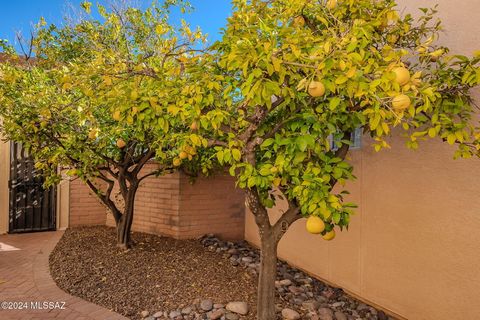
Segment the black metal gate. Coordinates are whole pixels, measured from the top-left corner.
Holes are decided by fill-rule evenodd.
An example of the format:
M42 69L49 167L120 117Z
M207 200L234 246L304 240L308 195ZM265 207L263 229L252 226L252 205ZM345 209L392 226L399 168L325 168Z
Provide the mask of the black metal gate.
M34 166L34 161L19 144L12 142L10 156L10 178L9 182L10 196L9 231L11 233L29 232L55 230L56 226L55 218L56 214L55 208L56 204L55 187L45 190L43 186L44 179L38 172Z

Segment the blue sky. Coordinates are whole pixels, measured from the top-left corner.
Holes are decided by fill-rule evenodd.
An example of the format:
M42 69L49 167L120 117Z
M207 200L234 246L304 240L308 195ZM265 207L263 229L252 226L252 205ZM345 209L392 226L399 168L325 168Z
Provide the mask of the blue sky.
M15 44L15 31L21 31L27 38L30 33L32 24L38 22L42 16L46 19L47 23L61 24L65 15L71 6L78 8L82 0L24 0L20 1L12 0L0 0L0 39L7 39L10 43ZM224 26L226 22L226 18L229 14L231 7L230 0L189 0L196 9L188 18L192 26L200 26L204 33L208 33L211 41L219 39L220 28ZM147 6L153 1L149 0L132 0L133 3L138 3L142 6ZM109 0L89 0L93 3L99 3L104 4L109 3Z

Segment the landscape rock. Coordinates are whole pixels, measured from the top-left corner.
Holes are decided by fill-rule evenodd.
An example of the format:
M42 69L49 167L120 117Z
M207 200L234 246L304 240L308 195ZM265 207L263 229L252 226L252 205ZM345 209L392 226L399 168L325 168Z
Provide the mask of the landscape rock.
M247 314L249 310L248 305L246 302L238 301L234 302L230 302L226 305L226 309L231 312L243 315L245 315Z
M378 320L387 320L388 318L386 314L381 310L379 310L377 314Z
M309 300L302 303L302 307L307 310L316 310L320 305L321 304L317 301L313 300Z
M186 307L182 309L181 312L183 315L187 315L191 313L192 312L192 308L190 307Z
M292 309L288 308L284 308L281 313L283 318L283 319L288 320L295 320L300 319L300 314L296 311Z
M360 303L357 307L357 311L359 311L368 310L369 308L366 304L362 303Z
M253 260L253 258L251 257L246 256L248 257L244 257L240 260L242 260L242 262L247 263L251 263Z
M223 309L218 309L220 310L215 310L210 313L209 315L209 319L214 320L219 319L225 314L225 310Z
M213 306L213 304L212 300L208 299L204 300L203 299L200 303L200 308L205 311L209 311L212 310Z
M336 320L348 320L348 318L344 313L340 311L336 311L334 314Z
M324 307L318 309L318 315L320 320L333 320L334 313L333 312L331 309Z
M279 281L280 285L285 286L290 286L292 283L292 281L288 279L284 279Z
M225 316L226 320L238 320L239 318L240 317L236 314L231 312L227 312Z
M143 310L140 314L142 318L145 318L149 316L149 311L144 310L144 312Z
M175 319L180 316L181 316L181 312L174 310L175 311L171 311L169 314L169 318L174 319Z

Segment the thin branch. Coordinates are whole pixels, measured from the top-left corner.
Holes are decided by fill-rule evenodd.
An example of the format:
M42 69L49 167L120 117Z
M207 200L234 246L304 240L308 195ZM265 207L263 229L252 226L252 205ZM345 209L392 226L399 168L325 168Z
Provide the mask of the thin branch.
M230 146L226 142L214 139L209 139L208 141L208 145L209 147L216 146L221 146L226 147Z
M101 192L94 184L90 179L86 179L86 182L89 187L104 204L109 208L113 215L116 222L120 221L120 220L122 216L121 212L118 209L115 204L111 199L111 193L114 187L114 184L112 180L111 183L110 183L105 195L101 193Z
M283 235L293 223L302 217L300 213L300 209L295 201L288 201L289 206L288 210L283 213L282 215L273 226L273 230L277 241L280 240Z
M350 147L350 144L344 143L335 153L335 157L341 158L343 160L345 159ZM332 179L329 184L330 185L330 189L333 189L337 182L337 179ZM349 140L350 140L352 136L352 133L350 132L345 132L343 137Z
M135 178L136 177L147 162L151 159L152 159L155 154L155 151L151 149L148 150L148 151L144 153L140 160L132 172L132 174Z
M263 136L263 139L266 140L266 139L274 137L277 132L279 131L287 124L291 121L298 117L298 113L300 112L301 108L302 107L298 107L294 112L294 116L281 122L276 125L275 126L270 132Z

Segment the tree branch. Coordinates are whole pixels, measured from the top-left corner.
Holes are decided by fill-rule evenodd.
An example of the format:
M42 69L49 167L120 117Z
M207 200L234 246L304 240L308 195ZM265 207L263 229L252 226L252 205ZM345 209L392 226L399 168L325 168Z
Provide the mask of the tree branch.
M101 192L94 184L90 179L86 179L86 182L89 187L104 204L109 208L112 213L117 224L119 222L122 216L122 214L115 204L111 199L111 193L114 187L114 182L110 180L110 182L108 182L109 187L108 188L105 195L101 193Z
M255 221L259 229L260 237L262 237L266 235L270 235L272 231L272 226L269 219L268 213L266 209L262 203L260 197L256 188L252 188L250 189L248 188L245 190L246 194L246 202L247 206L255 217Z
M289 205L288 210L284 212L277 222L273 226L273 231L276 239L279 241L283 235L294 222L301 218L300 210L298 206L295 201L288 201Z
M343 161L346 157L346 156L348 153L350 146L349 144L344 143L335 153L335 157L341 158ZM351 140L352 134L352 132L345 132L344 134L344 138L346 138L349 140ZM334 189L333 188L337 182L337 179L332 179L330 182L330 189Z
M151 149L148 149L141 158L137 165L135 167L133 171L132 170L132 175L136 177L147 162L151 159L152 159L155 154L155 151Z

